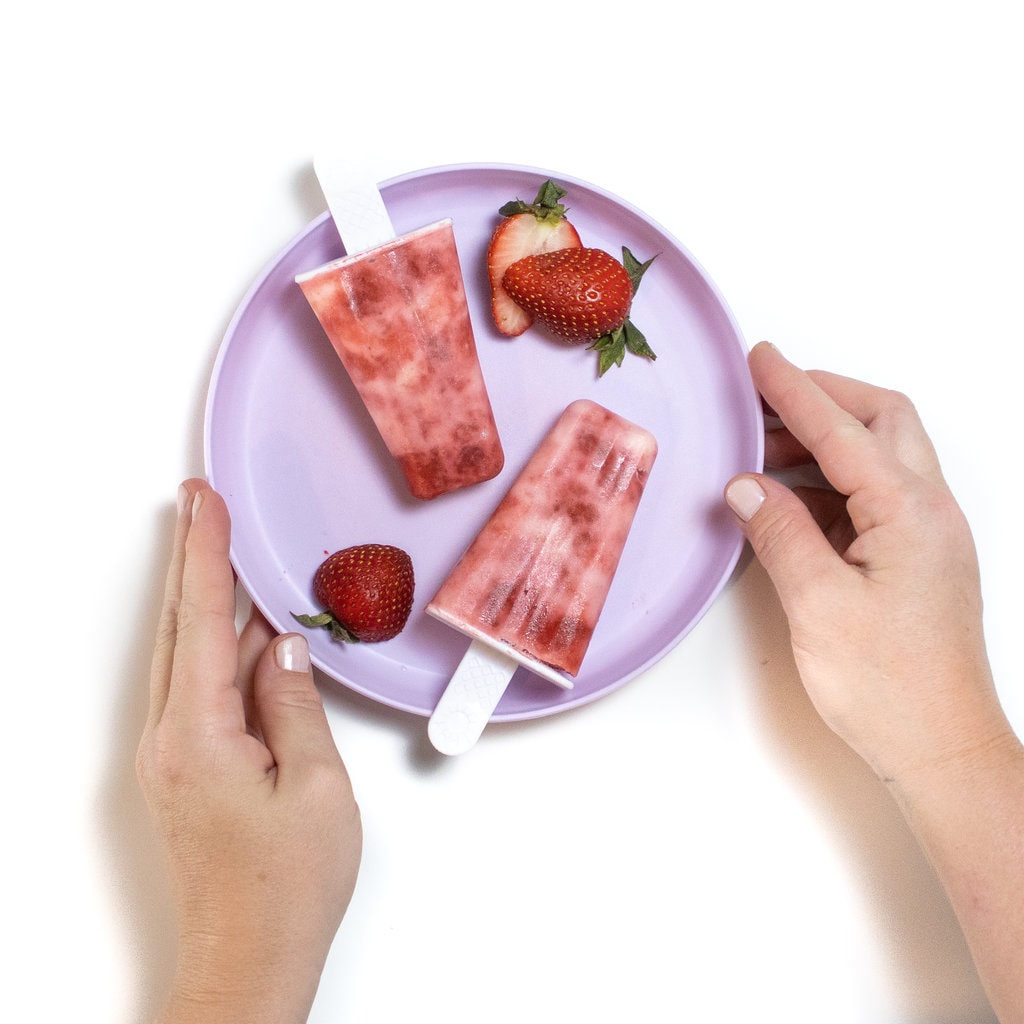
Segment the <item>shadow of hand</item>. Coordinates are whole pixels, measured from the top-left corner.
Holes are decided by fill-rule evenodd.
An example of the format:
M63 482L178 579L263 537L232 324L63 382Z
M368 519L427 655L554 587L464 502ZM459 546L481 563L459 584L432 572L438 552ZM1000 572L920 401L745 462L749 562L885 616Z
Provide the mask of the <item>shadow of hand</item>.
M750 653L751 702L767 745L822 814L848 860L874 920L892 972L895 989L915 1012L915 1019L994 1021L956 918L939 883L894 801L873 772L818 716L799 678L789 641L788 625L770 579L757 561L751 560L734 579L735 592L746 623L747 646Z

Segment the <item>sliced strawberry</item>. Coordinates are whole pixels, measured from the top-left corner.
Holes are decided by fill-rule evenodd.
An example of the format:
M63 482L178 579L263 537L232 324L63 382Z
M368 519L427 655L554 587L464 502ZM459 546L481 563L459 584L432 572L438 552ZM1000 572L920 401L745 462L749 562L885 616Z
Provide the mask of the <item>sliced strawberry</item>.
M576 229L565 216L566 208L560 201L566 194L564 189L548 179L541 187L534 202L529 204L517 199L505 204L499 211L503 218L493 233L487 252L487 267L491 291L492 313L497 329L508 337L521 335L532 323L533 317L513 301L502 284L504 274L510 265L528 256L556 250L581 248L582 244Z
M599 376L613 365L621 365L627 351L652 360L656 357L642 334L629 319L632 301L643 275L653 261L640 262L623 246L623 263L619 262L603 250L591 248L566 249L531 255L511 265L503 276L503 284L510 297L531 316L553 333L574 344L589 343L599 353Z

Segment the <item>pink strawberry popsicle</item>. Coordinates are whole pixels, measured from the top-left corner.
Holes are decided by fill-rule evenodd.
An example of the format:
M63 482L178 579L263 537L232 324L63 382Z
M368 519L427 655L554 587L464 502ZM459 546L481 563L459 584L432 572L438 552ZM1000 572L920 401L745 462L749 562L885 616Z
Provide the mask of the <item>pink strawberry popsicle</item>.
M497 646L535 672L552 679L551 667L574 677L579 670L607 596L657 452L654 435L594 402L583 398L569 405L535 452L502 501L427 606L426 612L475 638Z
M447 218L296 277L297 281L354 384L392 456L398 461L413 496L425 500L496 476L503 466L504 456L478 358L451 220Z

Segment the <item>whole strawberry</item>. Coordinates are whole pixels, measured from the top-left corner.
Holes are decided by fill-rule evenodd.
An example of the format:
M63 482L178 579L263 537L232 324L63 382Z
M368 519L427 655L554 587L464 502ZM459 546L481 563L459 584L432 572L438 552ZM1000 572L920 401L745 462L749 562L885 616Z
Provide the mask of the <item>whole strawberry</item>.
M581 247L582 243L575 228L566 217L566 207L560 202L567 192L549 179L540 188L532 204L516 199L506 203L499 210L502 218L492 235L487 252L487 269L491 292L492 315L497 329L504 335L512 337L522 334L532 323L532 316L509 297L502 284L504 274L510 265L527 256L547 251Z
M329 630L334 638L343 642L378 642L392 639L404 628L412 608L414 589L414 572L410 556L400 548L381 544L363 544L338 551L328 557L317 569L313 581L314 597L326 610L312 615L291 614L299 623L308 627L321 627Z
M640 280L654 259L641 263L624 246L622 264L604 250L592 248L564 249L527 256L508 267L503 278L503 285L513 300L548 330L572 343L586 343L599 353L599 376L613 365L621 365L627 351L652 360L656 358L643 335L628 318Z

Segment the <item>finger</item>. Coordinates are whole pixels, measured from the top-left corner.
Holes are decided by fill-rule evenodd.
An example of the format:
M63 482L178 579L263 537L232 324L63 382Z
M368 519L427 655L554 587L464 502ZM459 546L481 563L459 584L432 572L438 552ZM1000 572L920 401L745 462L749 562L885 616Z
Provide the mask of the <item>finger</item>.
M832 545L816 521L812 512L792 490L769 477L746 473L730 481L725 490L726 501L736 515L755 554L772 580L787 613L793 615L808 587L827 586L829 578L846 570L845 564L838 558Z
M888 444L874 435L857 417L842 407L808 374L787 361L774 346L762 342L750 352L750 369L757 387L778 414L793 437L811 453L829 482L841 493L851 495L863 487L884 481L895 473L900 477L905 468Z
M813 487L798 487L793 488L794 492L807 508L818 527L838 554L844 557L846 552L857 536L849 515L846 497L833 490Z
M935 482L941 482L941 469L936 452L911 402L904 395L824 371L810 370L806 375L841 407L858 419L876 437L886 444L900 462L916 473ZM806 465L814 460L811 452L784 426L765 431L765 465L771 469L788 469Z
M793 468L807 465L814 461L810 452L792 435L788 429L782 427L765 431L765 451L764 460L766 468L780 470Z
M934 482L942 482L941 470L934 447L913 405L905 395L833 373L817 370L801 371L786 360L775 347L762 342L750 352L750 370L762 394L762 400L784 423L793 438L781 433L766 446L766 463L773 468L787 468L804 463L801 450L812 447L795 426L792 403L779 396L778 388L803 376L810 381L839 408L861 424L890 451L901 464ZM785 407L785 414L779 410L780 403ZM782 394L791 395L790 391L784 390Z
M177 512L171 557L165 581L163 606L160 614L150 676L150 695L149 724L155 724L163 713L170 684L177 633L178 615L181 596L186 540L191 523L192 505L195 493L203 484L202 480L188 479L179 486L177 497Z
M254 694L254 680L257 666L262 655L278 634L254 604L251 609L249 617L239 637L238 654L238 672L237 685L242 697L245 717L249 732L262 739L262 729Z
M278 785L287 785L292 778L303 776L306 769L317 764L327 764L336 769L342 768L341 759L333 739L322 701L313 679L307 640L299 634L286 634L273 642L260 658L255 674L254 692L264 739L278 766Z
M235 685L237 672L237 638L235 626L235 582L229 559L230 521L224 500L212 489L203 484L196 492L192 505L192 521L186 539L174 658L166 713L181 713L191 723L226 716L221 724L234 728L245 728L241 705Z
M892 450L900 462L916 473L937 482L942 478L937 454L914 406L907 396L895 391L874 386L846 377L825 371L811 370L807 375L842 408L849 412Z

